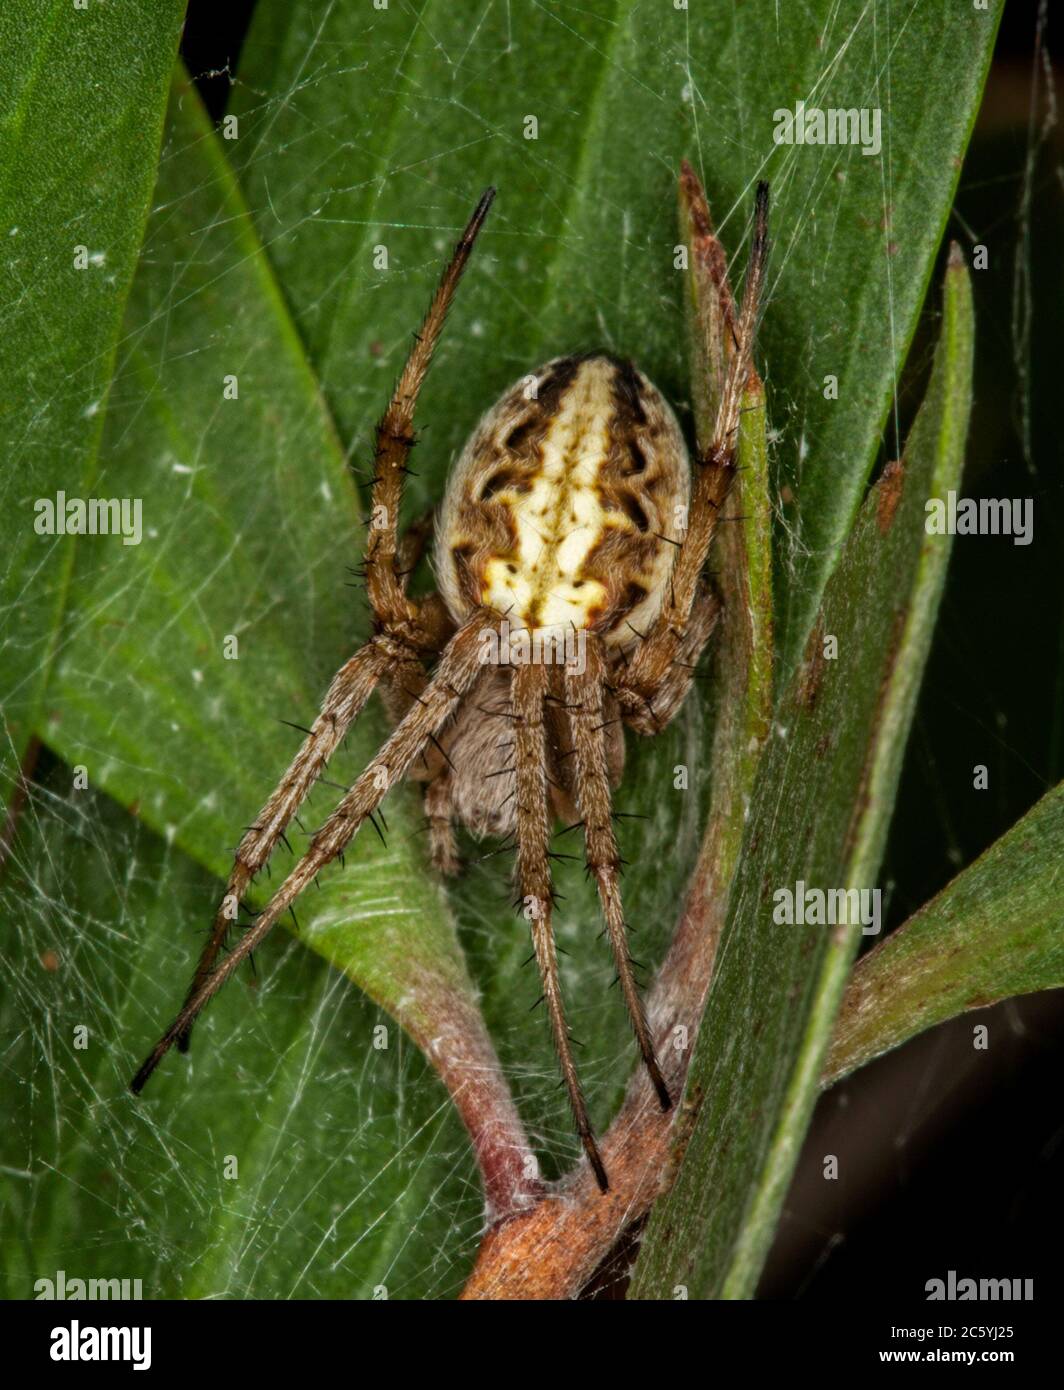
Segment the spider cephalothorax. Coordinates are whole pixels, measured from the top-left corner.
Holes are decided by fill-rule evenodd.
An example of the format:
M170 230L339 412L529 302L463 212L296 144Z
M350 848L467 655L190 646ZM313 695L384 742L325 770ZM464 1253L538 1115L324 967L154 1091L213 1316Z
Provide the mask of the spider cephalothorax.
M391 787L407 776L423 781L433 863L444 873L456 872L455 821L477 834L514 837L517 900L529 922L555 1042L583 1146L602 1190L608 1186L577 1076L559 985L549 844L554 817L582 824L589 872L597 884L617 974L647 1072L663 1109L671 1103L628 954L611 796L624 768L624 725L650 735L667 725L683 701L719 608L701 573L732 476L740 396L748 372L765 255L767 190L760 185L750 264L741 312L736 313L722 282L722 316L730 338L714 434L691 463L681 430L663 396L631 362L602 352L558 358L517 382L482 418L452 472L437 520L435 558L439 591L417 601L406 594L406 580L425 541L424 523L399 539L397 521L417 397L456 286L495 193L485 193L455 250L378 431L365 575L375 634L338 672L304 744L239 846L227 889L182 1010L131 1083L137 1092L174 1042L184 1050L198 1012L325 864L339 856ZM370 694L379 687L394 726L391 736L312 838L306 853L230 953L221 948L242 899Z

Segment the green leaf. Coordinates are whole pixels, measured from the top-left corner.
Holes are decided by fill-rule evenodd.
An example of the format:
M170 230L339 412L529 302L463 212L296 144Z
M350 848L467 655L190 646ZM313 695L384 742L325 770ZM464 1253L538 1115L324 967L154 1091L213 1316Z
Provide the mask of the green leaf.
M891 936L858 963L844 996L824 1073L826 1086L913 1036L966 1010L984 1008L1004 998L1064 986L1064 910L1061 905L1064 874L1064 784L1045 795L1023 819Z
M83 499L90 494L120 325L151 198L170 75L184 9L183 0L158 0L154 4L74 6L70 0L7 0L0 15L0 339L4 346L0 391L0 456L4 461L0 516L0 608L4 638L1 698L7 735L2 757L19 757L33 727L55 643L70 571L73 546L64 537L35 531L37 500L54 499L59 490Z
M698 1028L726 915L758 765L771 731L773 702L772 520L764 385L753 370L748 373L740 414L736 476L721 515L709 561L723 610L713 634L712 787L700 854L673 941L656 982L651 1011L659 997L671 1015L693 1034ZM680 229L689 257L687 316L696 438L703 453L711 449L734 338L727 316L742 291L715 281L726 253L714 234L704 195L685 166L680 182ZM623 1110L616 1125L622 1133L634 1120Z
M961 473L970 404L973 333L970 286L956 251L945 276L943 324L931 380L907 446L904 466L890 466L867 498L827 590L801 666L781 702L769 747L763 756L708 1003L689 1073L685 1102L698 1113L674 1188L652 1213L634 1277L632 1296L670 1298L680 1284L694 1297L751 1297L815 1100L820 1073L860 928L777 922L780 890L874 888L905 743L945 574L951 538L925 532L926 501L956 487Z
M137 1047L169 1012L218 889L217 880L102 795L71 789L71 769L56 763L27 806L0 891L3 921L0 1092L5 1121L0 1132L0 1278L5 1298L30 1299L39 1278L141 1279L144 1297L369 1298L383 1285L391 1298L448 1297L458 1289L462 1264L482 1225L482 1203L463 1161L468 1142L451 1102L423 1057L392 1022L324 961L280 932L257 953L258 976L246 975L226 993L225 1006L202 1022L188 1065L163 1070L140 1100L126 1090ZM388 1047L376 1047L374 1029L388 1029Z
M993 41L998 16L910 9L884 78L882 42L871 11L843 17L836 6L708 8L698 15L627 0L590 11L554 4L487 8L476 20L440 0L383 10L313 1L297 7L261 0L243 52L232 104L240 134L225 145L343 437L365 469L377 420L450 244L487 183L499 194L418 406L422 436L407 497L410 517L439 501L452 458L494 395L551 354L601 346L632 354L682 411L692 403L683 319L683 275L676 269L675 180L685 154L702 174L723 240L738 263L756 177L772 181L774 257L758 361L767 364L768 416L782 432L779 463L800 504L785 509L785 553L777 574L778 610L787 620L786 648L797 650L867 479L942 231ZM706 710L692 699L673 728L653 743L632 739L620 808L652 817L625 823L626 899L640 961L660 961L696 864L713 762ZM559 1167L577 1155L542 1019L523 1017L538 996L525 934L507 913L508 861L478 861L471 849L472 870L449 891L489 1025L531 1128L550 1137ZM616 1007L594 894L576 864L559 874L565 986L594 1118L600 1127L616 1108L634 1057L622 1010ZM812 93L822 105L882 106L887 150L874 159L853 148L776 147L773 111ZM824 400L823 376L839 374L840 400ZM692 791L676 792L672 769L690 768ZM924 55L929 44L948 58L929 76Z
M251 206L344 435L364 440L428 297L443 248L488 182L500 190L475 266L462 290L462 323L443 344L423 398L417 508L437 500L452 455L497 392L553 354L603 346L632 355L675 402L691 400L681 321L682 275L675 269L674 187L681 157L691 159L705 186L722 239L735 257L757 177L772 183L775 254L759 352L767 368L768 416L780 430L779 481L788 487L776 588L784 672L796 661L872 469L944 229L1001 14L947 3L906 4L886 25L878 9L832 3L675 6L627 0L586 8L557 2L486 7L476 18L446 0L390 8L262 0L244 51L234 109L242 120L235 151ZM859 145L776 145L777 113L801 100L821 108L864 108L881 112L881 154L869 158ZM828 375L838 378L838 400L824 397ZM374 268L379 246L388 250L388 270Z
M239 76L239 137L225 143L252 206L259 242L238 215L222 164L187 111L167 152L159 204L110 406L108 468L137 484L152 535L142 555L83 546L64 669L50 693L47 739L216 874L297 742L270 719L310 720L327 679L365 632L363 599L342 587L360 539L335 440L311 389L318 374L344 440L357 440L359 464L448 246L486 182L501 192L426 389L409 513L437 501L454 451L497 390L552 352L602 345L633 354L681 408L689 401L672 194L680 156L697 157L728 246L737 256L753 178L766 167L774 186L776 258L763 342L773 421L785 429L780 463L799 500L785 515L795 547L778 569L796 651L868 472L947 209L997 18L909 12L886 69L872 13L845 19L824 2L783 18L760 6L700 15L631 2L587 12L559 5L489 8L473 24L456 7L281 5L261 3ZM626 902L640 957L652 966L664 951L699 850L711 765L705 708L692 699L667 735L631 749L621 808L651 817L625 823ZM576 1153L543 1019L526 1011L538 993L524 929L508 910L508 863L465 845L473 866L452 897L485 1013L523 1109L557 1167ZM377 989L406 997L390 974L406 940L444 942L449 925L425 869L409 797L390 808L387 855L362 835L345 872L326 876L321 919L356 929L340 944L314 931L306 901L300 916L311 940L348 964L365 931L395 928ZM616 1106L634 1057L590 889L575 864L559 875L566 986L593 1108L601 1125ZM814 90L837 104L881 104L891 127L891 164L852 149L776 149L771 112ZM412 1188L400 1173L378 1217L397 1243L423 1239L408 1215L464 1164L466 1213L477 1207L469 1155L427 1148ZM384 722L372 711L358 726L334 779L345 781L380 741ZM367 1067L344 1110L357 1118L377 1105L376 1073ZM198 1042L225 1039L233 1005L221 999ZM944 27L947 58L929 81L923 54ZM207 921L207 895L193 922L175 898L173 933ZM823 373L849 383L836 403L822 399ZM240 636L240 662L218 661L224 635ZM222 376L239 376L240 400L222 402ZM691 791L674 791L672 768L690 767ZM279 285L308 356L280 312ZM387 272L373 266L379 245L389 251ZM530 114L538 115L538 140L524 138ZM276 285L262 265L262 244L278 274ZM416 1123L401 1142L424 1143Z
M354 488L319 393L195 91L179 80L159 176L158 212L149 225L143 266L134 286L103 448L102 484L111 495L143 496L143 543L96 538L78 548L74 590L42 734L67 761L213 874L225 876L240 829L253 819L301 740L282 720L310 724L329 678L365 634L365 608L347 585L362 537ZM348 857L347 871L333 870L296 908L305 938L400 1020L446 1077L460 1110L497 1123L501 1138L520 1144L519 1125L501 1081L442 891L425 871L412 796L389 804L387 849L363 834ZM175 1012L220 892L217 884L188 912L176 901L171 928L184 948L168 973L168 1002L124 1035L126 1077ZM427 1159L415 1178L397 1163L385 1184L398 1208L429 1201L455 1161L449 1153L445 1173ZM352 781L365 748L381 740L384 721L375 709L329 768L331 781ZM295 851L335 801L336 792L319 787L288 836ZM238 1004L226 990L194 1052L223 1036ZM374 1112L377 1094L367 1065L350 1122ZM240 1264L255 1253L239 1246L226 1279L249 1279ZM479 1206L470 1156L464 1154L467 1204ZM271 866L274 878L292 862L288 850L279 847ZM258 1105L270 1110L275 1099L261 1076ZM196 1125L211 1123L207 1099ZM175 1054L166 1069L185 1070Z

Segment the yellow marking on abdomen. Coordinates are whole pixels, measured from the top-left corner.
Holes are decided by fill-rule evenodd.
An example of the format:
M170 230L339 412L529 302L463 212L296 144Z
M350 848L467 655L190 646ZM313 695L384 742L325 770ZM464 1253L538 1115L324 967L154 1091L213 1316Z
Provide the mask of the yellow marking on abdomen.
M586 560L608 527L626 525L626 520L603 509L598 480L606 459L615 407L611 387L614 369L611 363L594 359L582 364L565 394L540 447L540 467L527 494L506 498L516 531L516 545L512 556L490 558L484 569L483 602L532 629L587 627L605 601L605 586L583 573Z

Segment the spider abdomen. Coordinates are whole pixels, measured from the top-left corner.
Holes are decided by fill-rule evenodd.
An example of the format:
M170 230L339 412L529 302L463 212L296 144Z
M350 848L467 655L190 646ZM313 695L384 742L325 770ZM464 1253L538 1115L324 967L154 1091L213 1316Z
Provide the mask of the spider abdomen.
M620 641L655 618L686 521L689 485L688 452L676 420L664 397L632 363L602 354L555 359L516 384L487 412L472 435L449 480L437 536L436 564L442 593L456 622L481 605L507 616L511 625L541 632L588 628Z

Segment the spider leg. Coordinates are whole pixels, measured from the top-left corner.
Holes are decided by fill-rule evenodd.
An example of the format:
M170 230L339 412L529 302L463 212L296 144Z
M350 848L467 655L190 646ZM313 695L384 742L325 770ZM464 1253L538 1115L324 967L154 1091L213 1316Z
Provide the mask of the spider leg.
M450 304L496 192L490 187L482 196L444 272L386 410L377 427L371 517L365 556L368 597L379 624L385 627L402 630L418 621L419 605L406 596L398 536L398 523L403 483L409 452L414 443L414 412L419 391L427 373Z
M380 692L391 726L397 725L420 695L428 679L422 660L434 659L454 634L455 625L440 594L434 591L420 600L416 630L411 630L410 625L393 627L385 624L384 631L398 641L416 645L416 659L389 667L381 683ZM396 560L400 583L405 593L411 573L419 562L432 532L435 519L435 509L429 509L413 522L400 539ZM430 756L428 763L434 773L438 760Z
M546 773L547 754L543 702L548 690L548 671L543 664L516 665L511 682L514 723L517 815L517 884L525 915L528 919L555 1045L580 1139L601 1191L608 1191L608 1179L591 1127L576 1068L561 993L556 946L552 925L553 895L549 856L550 819Z
M396 554L396 569L405 593L409 577L420 561L433 531L435 522L436 508L430 508L415 519L399 539Z
M621 862L613 828L611 795L607 761L603 697L606 669L598 640L589 633L584 671L566 667L566 698L577 767L575 780L580 814L583 820L587 867L596 882L620 985L641 1054L663 1112L671 1108L672 1102L656 1057L654 1045L630 957L619 882Z
M721 614L721 601L711 588L701 587L696 597L675 656L654 687L641 701L633 702L629 691L629 703L625 713L625 723L640 735L653 736L668 726L685 699L695 676L695 668ZM616 694L626 686L628 668L622 665L619 674L610 679L609 689Z
M688 621L699 593L701 575L723 506L734 477L742 397L750 372L759 307L765 279L767 248L768 185L762 182L757 189L753 238L741 306L736 320L729 311L730 295L725 300L722 318L733 338L711 441L707 444L700 440L687 526L676 555L668 590L660 613L636 651L617 690L617 697L629 719L645 717L647 704L675 662L683 644ZM713 361L712 345L707 345L706 360Z
M351 725L386 672L394 669L401 654L386 639L374 638L339 669L328 690L318 717L279 783L240 842L223 896L186 997L186 1003L194 996L211 973L249 885L263 867ZM178 1039L179 1050L187 1052L191 1031L191 1024ZM408 658L420 671L421 664Z
M424 795L424 809L429 822L430 858L437 871L446 876L456 875L461 867L454 834L451 779L449 771L445 767L428 783Z
M203 1007L261 941L319 871L344 851L362 824L382 801L389 788L401 780L425 744L447 720L482 671L480 633L487 620L484 612L478 612L460 629L446 649L436 673L419 701L414 705L311 840L308 849L265 908L227 956L191 992L179 1014L134 1077L130 1089L138 1093L171 1046L187 1032Z
M398 723L413 701L419 698L428 678L421 662L400 644L378 635L363 648L335 675L313 727L279 784L240 843L226 889L186 997L186 1003L209 976L250 883L263 868L275 846L375 687L380 684L393 723ZM410 572L417 565L433 526L434 512L431 508L414 522L400 540L397 555L398 575L404 591ZM435 608L422 604L421 622L429 646L452 635L453 627L440 602ZM191 1027L177 1040L180 1052L189 1050Z

